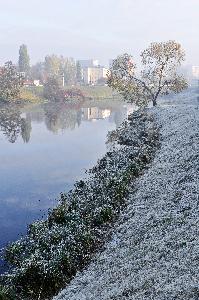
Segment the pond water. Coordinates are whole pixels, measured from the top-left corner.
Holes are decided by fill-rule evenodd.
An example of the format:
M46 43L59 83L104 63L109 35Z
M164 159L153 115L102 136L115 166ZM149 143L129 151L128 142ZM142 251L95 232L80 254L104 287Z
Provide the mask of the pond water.
M122 121L126 117L130 107L118 101L92 101L79 104L53 104L48 103L40 105L31 105L22 107L10 105L0 106L0 221L0 248L3 248L7 243L17 239L26 232L28 224L35 220L40 219L45 216L48 210L56 205L59 193L71 189L75 181L85 176L85 170L93 166L97 161L106 151L106 138L108 131L115 129ZM3 263L0 261L0 273L4 270Z

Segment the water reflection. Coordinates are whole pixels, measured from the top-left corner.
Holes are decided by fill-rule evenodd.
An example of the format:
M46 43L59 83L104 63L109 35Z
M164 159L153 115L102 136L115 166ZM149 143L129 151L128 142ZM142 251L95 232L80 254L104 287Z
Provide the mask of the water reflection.
M90 107L88 108L82 108L82 112L83 120L93 121L94 120L104 119L109 117L111 113L111 110L109 109L100 109L97 107Z
M31 123L31 119L27 114L26 118L21 118L21 135L24 142L27 143L29 142L32 128Z
M56 133L60 130L64 131L65 130L67 129L74 130L76 126L80 127L82 113L81 108L76 107L72 108L69 106L63 104L61 105L53 104L49 104L44 107L45 115L45 122L47 129L55 133Z
M62 132L69 129L73 130L81 125L82 121L92 121L109 118L110 122L115 122L116 126L119 126L124 118L125 118L130 108L119 103L113 105L109 105L109 108L98 107L94 105L95 106L89 106L85 104L78 104L74 105L70 104L46 103L46 104L38 106L39 110L34 111L31 107L21 107L14 105L6 105L0 106L0 130L10 143L15 143L19 136L21 136L25 144L26 143L30 142L32 126L31 123L34 122L41 123L45 123L47 129L52 132L56 134L61 130Z
M28 143L30 139L31 127L31 120L27 115L25 118L21 117L21 112L19 107L10 105L3 105L5 106L0 106L0 130L10 143L15 143L20 134L22 138L25 143Z
M93 166L96 162L107 150L106 142L106 138L108 131L115 129L127 115L129 108L121 102L101 101L92 101L79 104L63 104L47 103L40 105L29 105L21 107L14 105L0 106L0 145L1 149L0 156L0 180L1 184L0 191L0 249L10 241L16 240L20 235L25 233L28 224L37 219L41 219L48 209L56 205L56 199L60 192L67 191L72 188L75 181L80 179L86 175L84 170ZM0 273L3 268L0 260Z

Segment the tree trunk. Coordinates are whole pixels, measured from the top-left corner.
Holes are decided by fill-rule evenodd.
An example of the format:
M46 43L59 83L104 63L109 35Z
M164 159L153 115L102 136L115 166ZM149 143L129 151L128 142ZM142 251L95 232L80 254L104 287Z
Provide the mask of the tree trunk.
M157 104L157 98L156 98L152 100L153 104L153 106L156 106Z

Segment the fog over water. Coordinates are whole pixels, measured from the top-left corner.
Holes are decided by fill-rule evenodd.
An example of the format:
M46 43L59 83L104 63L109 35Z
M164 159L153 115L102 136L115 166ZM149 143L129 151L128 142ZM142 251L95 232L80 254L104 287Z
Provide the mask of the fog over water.
M27 1L23 0L18 1L14 0L1 0L0 19L0 46L1 50L0 63L11 59L16 62L18 57L18 49L20 44L24 43L28 45L32 63L42 59L47 54L55 53L74 57L78 59L91 58L98 58L102 64L107 64L109 58L114 58L119 54L125 52L133 53L137 57L139 52L146 47L153 41L162 41L174 39L180 42L186 50L187 56L187 64L199 65L199 60L198 56L199 50L198 28L199 28L199 0L156 0L152 1L144 0L101 0L97 1L89 0L78 0L74 1L66 0L55 1L51 0L31 0Z

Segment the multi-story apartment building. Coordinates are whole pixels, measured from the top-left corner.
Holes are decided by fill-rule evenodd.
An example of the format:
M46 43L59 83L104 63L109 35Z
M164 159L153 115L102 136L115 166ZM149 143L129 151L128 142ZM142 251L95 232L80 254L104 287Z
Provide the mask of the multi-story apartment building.
M83 75L84 83L87 84L97 84L99 81L104 79L105 80L107 79L107 75L108 69L103 67L99 67L101 66L97 67L92 67L84 68L83 71Z

